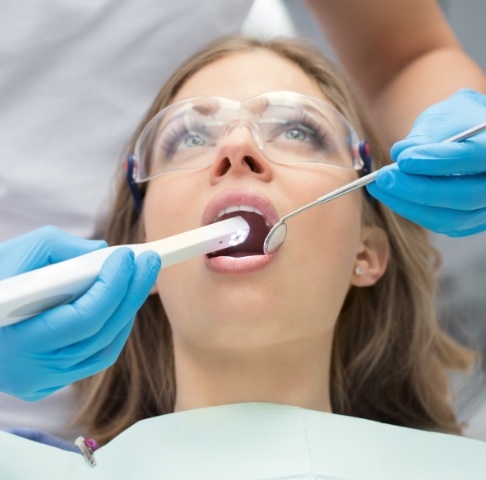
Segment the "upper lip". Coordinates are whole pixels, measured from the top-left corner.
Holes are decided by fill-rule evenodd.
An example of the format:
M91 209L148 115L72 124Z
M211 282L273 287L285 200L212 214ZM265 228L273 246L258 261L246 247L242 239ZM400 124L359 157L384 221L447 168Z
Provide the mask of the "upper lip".
M262 211L265 219L269 222L271 226L278 222L279 217L275 208L271 201L264 194L254 189L246 188L242 189L226 190L216 195L208 204L203 212L202 221L202 225L207 225L213 223L218 213L223 209L232 206L237 206L242 205L255 207Z

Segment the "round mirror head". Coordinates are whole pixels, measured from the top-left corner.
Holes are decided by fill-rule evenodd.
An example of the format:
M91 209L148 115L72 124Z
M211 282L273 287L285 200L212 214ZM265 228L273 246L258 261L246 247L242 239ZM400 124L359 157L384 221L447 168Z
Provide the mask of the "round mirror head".
M263 249L265 254L270 254L275 252L283 243L285 239L287 231L287 227L285 223L280 222L275 225L272 228L265 239Z

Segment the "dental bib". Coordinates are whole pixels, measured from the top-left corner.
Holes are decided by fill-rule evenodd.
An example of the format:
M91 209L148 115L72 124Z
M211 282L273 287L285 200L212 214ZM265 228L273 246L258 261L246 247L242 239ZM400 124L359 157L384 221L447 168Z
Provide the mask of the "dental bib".
M279 479L376 480L426 479L449 480L486 478L486 443L452 435L427 432L334 414L318 412L290 406L258 403L248 403L206 408L171 414L140 421L94 453L97 465L91 468L82 455L61 450L3 432L0 433L0 479L23 480L34 478L38 480L104 480L108 479L127 480L149 479L180 480L263 480Z

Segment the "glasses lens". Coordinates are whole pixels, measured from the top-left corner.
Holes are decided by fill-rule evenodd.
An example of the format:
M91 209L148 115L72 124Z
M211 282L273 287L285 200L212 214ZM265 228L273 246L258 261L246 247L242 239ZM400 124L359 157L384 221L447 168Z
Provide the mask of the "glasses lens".
M357 136L342 118L333 110L323 105L308 104L304 101L290 106L270 105L257 121L260 133L265 145L264 150L265 155L274 162L286 164L297 163L320 163L350 169L356 168L356 162L353 153L353 147L357 142Z
M228 132L241 125L250 129L263 154L271 161L284 164L303 163L319 163L349 169L360 169L362 163L353 152L358 140L356 133L341 115L321 100L289 92L278 92L263 95L241 102L214 97L202 97L175 104L163 110L146 126L136 144L135 155L138 162L137 181L143 181L168 172L187 169L194 170L207 167L216 159L218 147Z
M220 136L220 132L224 124L217 114L220 109L218 100L208 100L204 103L198 102L189 102L168 108L159 113L145 128L136 145L136 156L140 166L139 182L167 172L184 169L197 169L204 168L212 162L212 154Z

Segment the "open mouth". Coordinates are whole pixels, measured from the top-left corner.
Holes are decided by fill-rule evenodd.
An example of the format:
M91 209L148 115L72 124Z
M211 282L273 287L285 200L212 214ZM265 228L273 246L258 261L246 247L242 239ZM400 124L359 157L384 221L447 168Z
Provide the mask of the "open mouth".
M246 240L241 244L208 254L208 258L213 258L223 256L237 258L260 255L264 255L263 247L265 239L271 228L271 224L265 217L262 211L255 207L247 205L239 205L237 206L230 206L219 211L214 220L213 223L224 220L228 218L239 216L243 217L248 223L250 227L250 232Z

